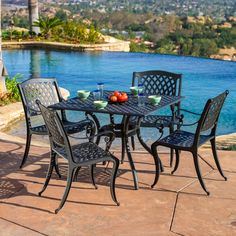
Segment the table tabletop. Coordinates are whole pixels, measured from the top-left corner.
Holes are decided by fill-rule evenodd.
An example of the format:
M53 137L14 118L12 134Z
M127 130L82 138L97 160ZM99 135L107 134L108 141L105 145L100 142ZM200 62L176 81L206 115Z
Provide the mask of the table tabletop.
M81 99L78 97L71 98L49 106L49 108L60 110L69 110L89 112L94 113L94 112L99 113L115 114L119 115L136 116L144 116L152 112L160 109L167 106L177 103L185 97L179 96L171 96L163 95L159 104L157 105L152 105L149 101L148 97L145 98L145 105L141 106L138 106L138 98L129 93L127 93L129 97L128 101L123 103L110 103L103 109L96 109L93 103L94 101L92 94L85 100ZM108 100L108 96L113 93L110 91L104 91L104 100Z

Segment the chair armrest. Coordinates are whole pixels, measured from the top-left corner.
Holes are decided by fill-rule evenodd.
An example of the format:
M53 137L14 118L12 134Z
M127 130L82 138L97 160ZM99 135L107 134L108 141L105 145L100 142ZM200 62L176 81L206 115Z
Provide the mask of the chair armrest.
M199 120L193 123L186 124L182 123L181 126L185 127L189 126L193 126L197 124L198 124Z
M161 124L165 122L170 123L170 120L167 119L163 117L161 117L157 119L155 123L156 124L156 128L160 129L159 128L161 127L164 128L164 126L165 125Z
M41 112L31 108L28 108L29 117L30 116L42 115L41 114Z
M107 136L105 137L109 136L108 137L110 136L112 140L112 142L115 138L115 133L111 131L103 131L105 132L100 132L97 134L89 136L83 137L75 137L71 135L68 135L68 137L80 140L88 139L91 140L97 137L102 136Z
M186 109L180 109L178 110L184 112L195 115L200 116L201 114L190 111Z
M101 136L104 136L104 140L106 144L105 143L106 147L105 150L109 153L110 153L109 150L115 138L115 133L111 131L106 131L102 132L99 132L98 134L85 137L81 137L79 138L68 135L70 137L77 139L89 139L89 142L93 142L94 138Z
M90 137L88 138L92 139L96 137L103 136L110 137L111 141L114 141L116 135L115 134L113 131L103 131L105 132L100 132L97 134Z
M198 120L195 122L187 124L188 123L184 124L183 119L184 119L184 115L182 114L178 115L176 115L180 121L181 125L179 126L183 127L182 126L184 127L197 125L196 124L200 121ZM179 112L183 112L188 113L192 115L199 116L201 116L201 114L187 110L188 109L179 109Z

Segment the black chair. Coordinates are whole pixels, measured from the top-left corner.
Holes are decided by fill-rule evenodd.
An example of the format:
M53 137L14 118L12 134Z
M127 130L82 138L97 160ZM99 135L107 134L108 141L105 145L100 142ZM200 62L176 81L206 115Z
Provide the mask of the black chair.
M119 203L116 198L115 189L115 180L117 172L119 165L119 160L108 151L109 146L115 137L113 132L106 132L106 134L98 134L93 136L105 135L109 137L109 139L105 139L107 143L106 150L99 147L99 146L92 142L91 135L86 138L90 141L72 146L71 145L68 136L62 122L58 115L56 111L51 111L44 106L38 101L37 101L46 125L48 131L50 143L51 151L51 158L46 179L43 188L39 193L40 196L45 190L49 182L54 168L56 168L56 157L57 155L62 157L68 161L68 166L67 183L65 191L63 197L59 206L55 211L56 214L63 206L66 200L69 193L71 187L72 181L79 171L81 167L86 166L90 166L91 170L92 183L97 189L94 178L93 173L94 168L97 163L102 162L109 161L113 163L112 175L110 185L110 189L112 198L115 203L119 206ZM92 133L93 128L92 126L88 126Z
M27 135L25 150L23 158L20 167L21 169L25 163L27 159L30 147L31 140L32 134L41 135L47 135L47 130L45 124L38 124L33 121L32 118L39 117L42 115L37 104L36 103L36 99L40 100L43 105L48 106L54 104L63 100L62 96L59 89L56 79L50 78L33 78L18 84L18 87L20 94L24 110L26 123ZM62 109L61 114L62 121L66 131L69 134L73 134L84 131L91 122L88 118L78 122L71 122L67 120L66 113Z
M195 123L186 125L186 126L197 125L195 133L192 133L179 129L167 136L162 139L155 142L151 145L156 167L156 173L154 182L152 186L153 188L157 182L159 178L160 170L160 166L159 157L157 151L157 146L164 146L175 150L176 154L176 162L172 174L177 170L179 163L179 151L187 151L192 153L195 167L198 178L201 185L205 192L209 195L202 178L201 173L199 166L198 159L198 148L206 142L210 141L214 159L218 170L223 178L227 180L223 173L217 156L216 143L216 132L218 121L219 115L225 100L229 92L225 90L225 92L221 94L214 98L208 100L201 115L199 120Z
M138 84L143 84L144 89L143 93L146 95L162 95L177 96L181 96L182 80L182 75L180 74L170 73L172 72L154 70L154 71L133 72L132 86L138 86ZM149 115L144 117L141 121L140 127L145 128L157 128L159 129L168 128L171 134L174 130L174 125L179 126L181 121L183 117L180 116L180 102L171 106L171 115ZM140 129L137 130L137 136L140 142L145 149L151 154L151 148L146 144L142 138L141 134ZM132 117L130 120L131 124L137 123L137 117ZM173 158L173 150L171 149L170 167L172 166ZM134 147L134 142L132 139L133 145Z

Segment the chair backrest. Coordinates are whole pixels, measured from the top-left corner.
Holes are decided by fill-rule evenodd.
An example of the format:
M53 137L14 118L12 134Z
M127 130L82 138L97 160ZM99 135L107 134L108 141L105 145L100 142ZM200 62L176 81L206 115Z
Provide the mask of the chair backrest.
M197 129L196 130L195 141L198 142L199 135L203 132L210 132L211 135L215 135L218 122L219 116L225 100L229 92L227 89L226 91L213 98L208 100L206 103L198 123Z
M55 111L50 110L43 105L41 103L38 99L36 103L38 106L44 120L45 124L47 128L50 141L51 148L57 153L64 154L62 156L70 161L71 159L72 161L71 148L70 143L67 135L64 128L61 120L57 112Z
M18 86L22 100L26 115L31 116L39 115L40 114L38 105L36 104L36 100L40 100L40 101L43 105L48 106L58 102L62 100L62 98L56 79L50 78L32 78L34 79L30 79L18 84Z
M135 86L141 83L143 84L144 88L144 92L145 94L154 95L158 95L156 94L162 95L179 96L181 95L182 79L182 75L164 71L152 70L154 71L133 72L133 75L132 86Z

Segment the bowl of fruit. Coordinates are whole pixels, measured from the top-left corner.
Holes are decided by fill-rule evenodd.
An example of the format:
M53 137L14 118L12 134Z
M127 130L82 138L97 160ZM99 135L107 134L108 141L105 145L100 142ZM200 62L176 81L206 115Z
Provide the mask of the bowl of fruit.
M108 96L109 103L123 103L128 101L128 97L127 93L118 91L115 91L111 94L110 94L109 98Z

